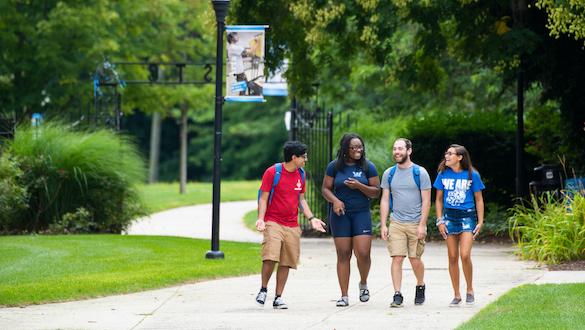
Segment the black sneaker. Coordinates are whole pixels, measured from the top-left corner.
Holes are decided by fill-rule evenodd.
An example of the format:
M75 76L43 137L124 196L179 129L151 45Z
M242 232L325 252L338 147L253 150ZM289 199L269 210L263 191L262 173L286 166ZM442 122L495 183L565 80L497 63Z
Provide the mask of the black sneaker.
M425 290L426 286L424 285L418 285L416 286L415 297L415 301L414 299L415 305L421 305L424 303L425 299Z
M401 293L400 292L396 292L393 297L393 300L390 306L391 307L396 308L403 307L403 297Z

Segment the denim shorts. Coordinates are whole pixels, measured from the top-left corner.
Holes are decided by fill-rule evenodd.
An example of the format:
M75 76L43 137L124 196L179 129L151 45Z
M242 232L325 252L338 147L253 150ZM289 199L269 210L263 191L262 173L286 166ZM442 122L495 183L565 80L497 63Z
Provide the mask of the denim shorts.
M472 232L475 230L477 222L477 214L475 209L462 210L454 209L445 209L444 216L444 220L448 234L452 235L459 234L463 232Z

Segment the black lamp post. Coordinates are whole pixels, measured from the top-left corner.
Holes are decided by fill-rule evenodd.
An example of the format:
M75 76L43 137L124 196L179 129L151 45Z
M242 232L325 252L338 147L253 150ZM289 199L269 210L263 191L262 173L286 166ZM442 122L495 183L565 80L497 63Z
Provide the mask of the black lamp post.
M222 93L223 81L223 34L225 26L225 19L228 11L230 0L212 0L213 7L216 15L217 33L216 78L215 109L214 140L214 158L213 175L212 216L212 227L211 250L206 253L206 259L224 259L224 253L219 250L219 223L220 201L221 154L222 116L222 106L224 101Z

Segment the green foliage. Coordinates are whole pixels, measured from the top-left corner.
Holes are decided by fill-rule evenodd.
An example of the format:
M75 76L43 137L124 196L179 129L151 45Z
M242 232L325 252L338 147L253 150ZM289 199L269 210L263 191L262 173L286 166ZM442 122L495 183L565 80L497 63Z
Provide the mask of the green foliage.
M0 306L15 306L84 299L109 295L129 293L216 278L240 276L258 273L260 263L259 244L221 241L221 250L225 253L227 261L207 260L204 255L209 248L209 240L202 240L174 237L111 235L73 235L57 236L43 235L41 236L0 236Z
M571 35L577 40L583 40L585 43L585 3L578 1L566 0L562 1L548 0L536 0L536 7L547 12L547 27L550 31L551 35L557 38L564 34Z
M562 114L558 102L549 101L542 105L534 105L526 115L526 152L536 157L541 163L548 164L559 164L560 161L567 171L566 176L570 177L575 173L585 173L583 158L583 148L571 137L571 128L567 122L563 121Z
M90 233L99 228L96 223L92 221L90 213L84 207L80 207L73 213L67 213L63 215L62 219L54 223L50 224L47 233L57 234L64 233L69 234Z
M577 194L572 197L566 195L559 199L552 194L548 193L538 198L532 196L530 203L526 205L516 205L512 210L514 214L510 218L511 227L510 234L517 244L521 258L536 260L543 263L554 264L564 261L585 259L585 196Z
M581 302L585 293L585 283L574 283L572 284L548 284L542 285L526 284L511 290L483 309L470 320L456 329L546 329L550 328L561 329L579 329L585 322L585 305Z
M28 206L27 202L28 202L29 195L25 187L21 185L20 180L23 174L17 163L11 157L5 156L0 156L0 232L4 232L8 231L12 228L19 227L19 215L27 210Z
M78 132L58 124L50 124L38 129L21 127L17 131L14 140L9 143L3 157L12 157L22 172L18 180L29 196L28 202L29 208L24 212L20 212L15 227L8 228L9 231L25 231L34 232L46 230L51 224L63 221L66 214L77 214L74 218L81 218L79 208L83 208L90 214L82 217L95 224L91 230L99 232L119 232L125 228L131 220L144 213L135 185L143 180L145 176L143 161L131 142L126 138L105 130L100 130L93 132Z
M197 62L210 59L215 49L213 45L215 32L213 27L214 17L210 1L195 1L165 0L161 1L135 0L110 1L106 0L84 1L67 0L63 1L24 2L19 0L0 1L0 45L0 113L13 113L18 123L22 123L34 112L43 112L46 117L56 116L62 119L66 117L77 119L82 115L78 109L84 109L92 103L93 94L90 80L98 65L106 58L113 62L146 60L164 62L180 61ZM187 88L176 88L145 86L124 89L124 108L130 111L138 107L147 112L168 112L179 103L187 103L194 112L213 106L212 86L196 87L191 85ZM124 80L143 79L147 76L147 68L134 66L117 69ZM167 76L172 75L172 69L163 73Z
M268 98L267 102L258 104L228 103L224 106L222 144L222 177L236 180L247 179L260 179L265 169L274 163L283 161L282 147L287 138L284 122L284 113L288 107L287 100L280 98ZM214 117L211 115L198 118L191 126L192 133L189 149L190 150L188 159L191 172L190 178L203 181L211 181L213 163L212 159L214 143Z
M583 171L584 147L585 97L580 86L585 85L584 63L585 58L581 40L576 41L565 38L551 38L545 25L561 13L568 13L561 18L572 22L566 26L576 34L582 24L581 5L569 2L538 1L546 10L541 10L522 1L462 1L456 0L434 1L363 1L273 0L267 1L235 0L232 15L243 21L262 21L278 27L267 36L279 51L268 54L270 62L275 63L285 58L293 59L289 74L299 96L313 95L317 92L309 87L316 82L320 82L319 97L337 111L353 110L375 114L379 120L398 113L418 114L431 109L446 111L467 111L511 109L515 101L517 74L520 68L525 72L525 90L537 82L540 100L558 100L561 113L560 120L565 123L570 148L575 150L574 166L579 173Z
M427 169L433 181L436 176L436 170L439 163L443 158L443 154L450 144L456 143L465 146L470 153L474 167L478 170L486 187L483 197L489 202L495 202L502 205L510 205L514 191L514 171L506 163L514 153L515 138L513 116L502 112L475 112L471 113L453 112L442 113L435 112L413 118L402 135L408 137L413 143L413 149L412 160Z

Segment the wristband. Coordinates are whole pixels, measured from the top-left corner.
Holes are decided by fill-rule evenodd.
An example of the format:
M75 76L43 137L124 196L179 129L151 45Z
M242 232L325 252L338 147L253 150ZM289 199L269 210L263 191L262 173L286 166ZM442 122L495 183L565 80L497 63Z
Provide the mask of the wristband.
M436 226L438 226L442 224L445 224L445 222L443 218L444 217L440 217L436 219Z
M314 214L313 216L310 217L306 220L310 221L315 218Z

